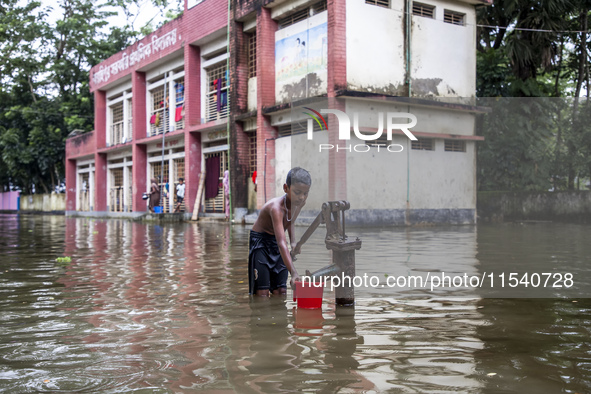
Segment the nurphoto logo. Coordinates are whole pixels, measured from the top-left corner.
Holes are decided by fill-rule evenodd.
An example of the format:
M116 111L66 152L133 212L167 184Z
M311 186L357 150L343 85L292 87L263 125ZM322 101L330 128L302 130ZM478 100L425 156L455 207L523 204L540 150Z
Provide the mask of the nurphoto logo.
M365 141L374 141L383 136L384 130L384 117L386 120L386 137L387 141L392 141L393 130L400 130L411 140L415 141L418 139L408 130L417 125L417 120L416 116L410 113L393 112L383 113L378 113L378 127L374 134L362 133L359 128L359 113L355 112L353 115L353 132L358 139ZM327 120L321 114L332 114L336 116L338 123L338 134L340 140L351 140L351 122L349 117L345 112L334 109L321 109L319 112L309 107L304 107L308 112L303 113L311 117L307 121L307 140L313 140L313 135L314 121L319 126L321 130L328 130ZM370 146L366 144L351 145L344 147L331 144L319 144L319 152L336 149L336 151L343 150L359 152L369 152ZM403 146L399 144L391 144L386 147L389 152L397 153L403 151ZM410 119L410 123L395 123L394 119ZM377 145L379 151L379 145Z

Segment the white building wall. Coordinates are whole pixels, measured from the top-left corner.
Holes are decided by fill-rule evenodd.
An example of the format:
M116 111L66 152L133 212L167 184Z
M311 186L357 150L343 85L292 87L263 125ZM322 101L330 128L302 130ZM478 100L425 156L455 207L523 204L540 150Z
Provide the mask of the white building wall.
M411 88L412 96L465 97L474 97L476 88L476 20L474 6L458 2L444 1L420 1L435 6L435 19L412 15L411 40ZM444 22L444 13L445 9L465 14L463 27Z
M476 43L475 9L473 5L459 2L426 0L420 2L435 6L435 19L411 15L410 75L411 81L411 95L415 97L475 97L476 65L475 47ZM346 0L347 23L347 83L350 90L395 95L407 95L406 82L406 61L404 9L404 1L393 1L390 9L368 4L361 0ZM444 9L466 14L464 27L443 22Z
M366 4L364 0L346 0L346 40L347 62L347 78L348 88L352 90L397 95L405 91L405 63L403 21L404 1L393 1L392 9Z
M410 209L476 209L475 184L475 142L466 140L466 152L444 152L444 139L436 139L434 151L418 150L410 150L409 171L409 193Z

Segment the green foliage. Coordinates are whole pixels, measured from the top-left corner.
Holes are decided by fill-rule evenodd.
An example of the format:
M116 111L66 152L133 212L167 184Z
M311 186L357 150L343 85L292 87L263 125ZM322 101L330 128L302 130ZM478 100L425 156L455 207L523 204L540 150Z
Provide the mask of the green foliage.
M41 2L30 2L23 6L18 0L0 0L0 77L2 81L0 94L0 181L4 190L14 186L28 193L35 191L50 192L64 179L65 139L73 129L92 130L94 126L93 97L89 89L89 71L91 67L127 46L137 34L128 28L113 28L106 34L106 18L115 13L104 11L105 6L118 4L112 1L100 6L90 0L61 0L55 7L60 16L53 25L46 21L50 8L41 8Z
M481 130L486 140L478 146L479 190L526 190L571 189L575 187L574 180L591 176L591 165L589 152L591 112L587 98L579 98L584 86L589 86L589 34L580 32L589 30L588 22L591 5L588 0L555 0L533 3L523 0L495 0L493 6L480 8L477 13L479 25L499 26L499 28L478 28L477 83L477 96L482 97L504 97L508 99L486 101L493 107L493 114L485 116ZM517 101L508 97L532 98L531 100ZM564 99L548 100L550 96ZM576 98L568 102L567 97Z

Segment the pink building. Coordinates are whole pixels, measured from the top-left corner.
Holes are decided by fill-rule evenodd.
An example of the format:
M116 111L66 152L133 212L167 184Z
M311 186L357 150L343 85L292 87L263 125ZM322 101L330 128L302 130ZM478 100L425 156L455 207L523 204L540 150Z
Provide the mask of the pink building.
M291 163L292 120L291 103L299 99L336 98L344 111L350 108L373 109L374 104L402 97L406 106L416 108L419 112L428 105L424 98L433 96L471 98L475 96L475 5L488 3L475 0L429 0L419 3L408 0L342 0L234 1L228 14L228 2L223 0L186 0L184 14L133 45L107 59L92 69L90 85L95 97L95 131L69 138L66 147L67 211L128 212L147 212L147 203L141 196L150 188L150 179L157 178L163 191L161 203L164 212L172 212L175 205L174 192L180 178L184 178L186 186L184 212L193 212L201 174L205 174L202 212L223 213L225 201L222 180L225 169L230 171L232 208L238 217L261 206L268 199L281 192L280 186ZM473 126L456 131L435 126L422 128L417 135L430 142L409 148L406 154L423 155L426 150L463 152L453 158L454 174L474 183L476 134ZM315 177L329 188L318 199L355 198L346 184L351 181L346 155L330 153L323 169ZM475 189L458 191L460 204L454 207L418 201L415 206L449 212L470 222L475 218ZM437 111L470 120L477 111L474 106L437 106ZM409 203L404 202L383 208L392 211L408 209ZM252 177L256 170L258 175L256 192ZM400 184L406 187L408 179L401 179ZM360 209L372 209L358 202Z

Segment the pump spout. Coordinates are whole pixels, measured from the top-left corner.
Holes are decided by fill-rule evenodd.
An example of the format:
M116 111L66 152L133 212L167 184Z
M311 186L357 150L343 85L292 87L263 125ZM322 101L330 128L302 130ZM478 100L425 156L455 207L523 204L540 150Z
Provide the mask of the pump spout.
M338 275L341 271L337 264L332 264L330 265L322 268L312 273L308 270L306 270L306 276L313 278L321 278L327 276L331 276Z

